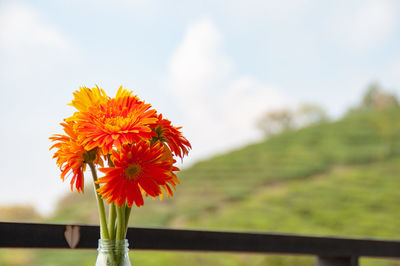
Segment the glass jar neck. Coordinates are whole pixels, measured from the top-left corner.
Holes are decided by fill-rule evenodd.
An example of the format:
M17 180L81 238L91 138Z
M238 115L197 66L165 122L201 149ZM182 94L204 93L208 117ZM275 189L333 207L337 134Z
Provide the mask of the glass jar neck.
M123 252L127 252L129 251L128 246L129 248L129 243L127 239L119 240L99 239L98 244L98 251L100 252L119 251Z

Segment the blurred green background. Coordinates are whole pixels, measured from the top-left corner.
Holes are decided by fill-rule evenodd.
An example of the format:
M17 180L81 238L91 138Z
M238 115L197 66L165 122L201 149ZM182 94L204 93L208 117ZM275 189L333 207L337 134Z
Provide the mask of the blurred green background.
M181 183L172 199L162 201L147 199L143 208L134 208L130 226L220 230L276 232L316 235L400 239L400 109L397 99L392 95L383 91L378 85L371 85L358 105L349 110L345 116L335 121L330 121L321 108L314 105L303 105L302 110L284 110L264 114L260 120L259 126L265 129L266 139L261 142L199 162L179 173ZM130 256L134 265L313 265L316 257L215 253L163 252L135 251L133 246ZM97 210L91 184L87 184L85 195L69 192L61 199L55 212L51 217L43 218L31 206L7 206L0 208L0 220L9 221L98 224ZM1 249L0 254L0 265L94 265L97 251ZM360 265L366 266L400 265L400 261L362 258Z

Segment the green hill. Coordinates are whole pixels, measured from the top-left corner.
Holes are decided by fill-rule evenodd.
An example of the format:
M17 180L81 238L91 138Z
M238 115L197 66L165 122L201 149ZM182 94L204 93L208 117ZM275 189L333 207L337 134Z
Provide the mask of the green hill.
M400 239L400 124L398 120L400 109L393 108L380 111L355 112L339 121L321 124L274 136L263 142L200 162L180 173L181 182L173 199L161 201L148 199L143 208L133 210L132 226L160 226L184 228L298 233L316 235L333 235ZM293 257L240 254L141 252L130 253L135 265L312 265L314 258L305 256ZM48 222L97 223L97 213L92 189L89 185L84 196L71 193L61 200L57 212ZM31 261L30 265L53 265L56 259L60 265L94 265L96 251L29 251L22 255ZM400 261L361 259L361 265L400 265ZM0 256L5 261L16 250Z

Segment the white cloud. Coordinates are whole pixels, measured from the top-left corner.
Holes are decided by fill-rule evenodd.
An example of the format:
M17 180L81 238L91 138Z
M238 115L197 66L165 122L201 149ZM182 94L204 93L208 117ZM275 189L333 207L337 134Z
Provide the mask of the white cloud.
M208 19L203 19L189 26L181 43L171 57L168 70L168 79L169 89L179 101L180 110L183 114L184 133L193 144L192 158L205 156L237 147L256 139L261 136L256 132L255 122L262 112L272 108L277 108L283 105L285 101L273 86L261 82L250 76L235 75L233 62L224 52L222 45L222 37L212 22Z
M70 47L69 43L62 35L42 20L34 10L24 5L15 3L9 3L9 4L1 6L0 13L0 41L3 47L8 50L13 50L35 46L39 47L63 49L69 49Z
M71 41L52 25L43 19L41 15L34 9L24 4L8 2L0 5L0 55L2 59L0 66L0 76L11 84L16 80L21 81L28 78L35 80L37 75L41 81L40 74L51 70L63 63L70 62L77 59L77 52L76 48Z
M367 50L375 47L386 40L394 32L397 22L396 18L397 12L397 7L395 2L387 0L372 0L363 2L356 8L352 8L352 6L346 6L347 11L340 10L331 22L335 38L336 38L338 42L352 50Z

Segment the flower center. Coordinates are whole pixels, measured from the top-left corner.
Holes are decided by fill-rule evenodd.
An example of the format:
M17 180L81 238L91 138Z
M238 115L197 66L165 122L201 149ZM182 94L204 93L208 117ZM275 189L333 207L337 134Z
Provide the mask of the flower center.
M132 119L130 117L116 116L117 117L112 117L106 118L105 123L106 128L112 131L118 131L122 128L124 127L131 122Z
M132 164L131 164L126 168L124 172L126 179L130 180L134 180L138 178L141 174L142 172L142 168L139 164L135 163L134 163Z

